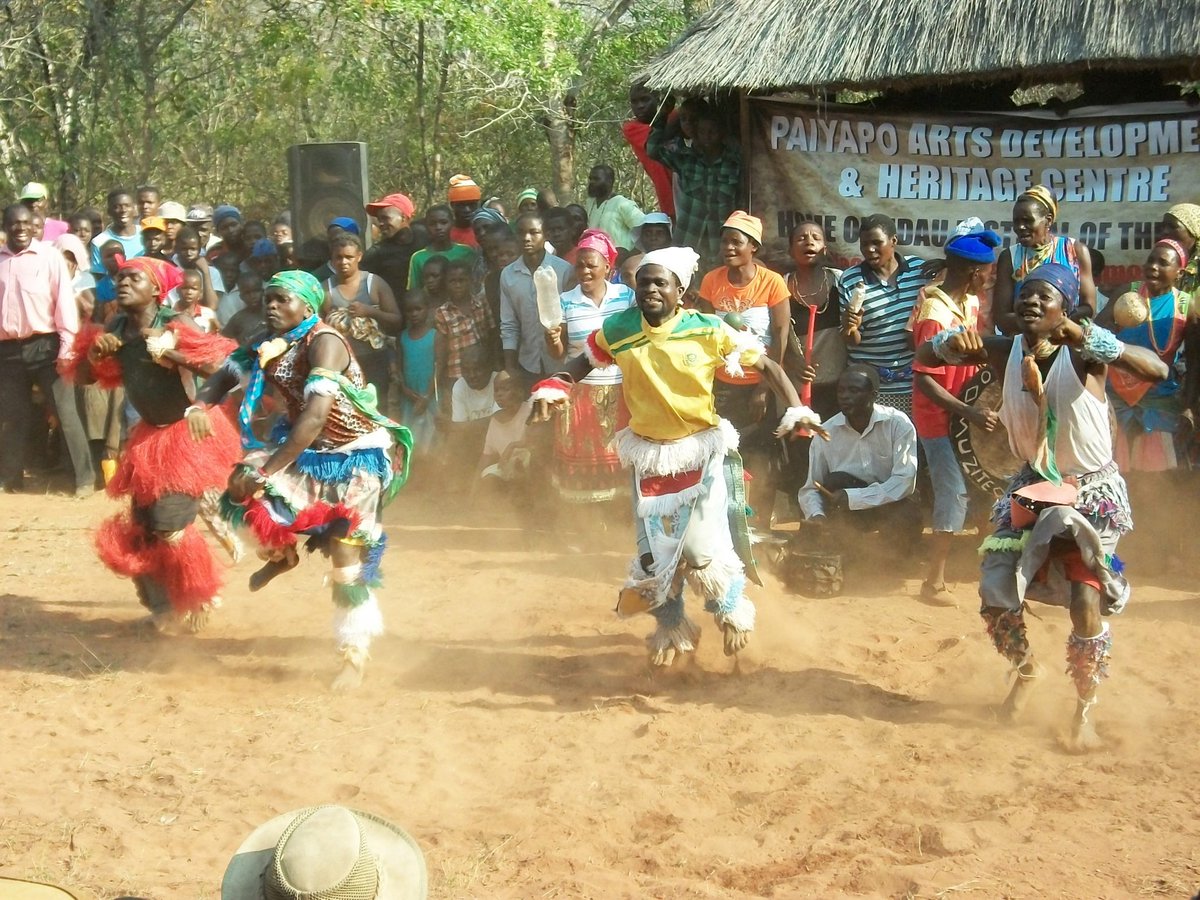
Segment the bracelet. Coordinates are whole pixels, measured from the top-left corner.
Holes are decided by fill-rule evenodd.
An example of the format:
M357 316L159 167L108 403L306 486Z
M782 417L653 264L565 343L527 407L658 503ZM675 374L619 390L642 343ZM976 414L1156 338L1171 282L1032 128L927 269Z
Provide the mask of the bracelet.
M184 416L185 420L193 411L199 411L207 413L208 407L202 404L194 404L187 407L184 412Z
M1089 320L1085 319L1081 324L1084 334L1083 344L1080 348L1080 355L1085 361L1103 364L1108 364L1114 362L1120 358L1124 352L1126 346L1113 333Z
M966 360L966 355L953 350L949 346L949 341L955 336L965 331L965 326L960 325L953 328L940 331L930 340L931 348L937 358L950 365L962 365Z

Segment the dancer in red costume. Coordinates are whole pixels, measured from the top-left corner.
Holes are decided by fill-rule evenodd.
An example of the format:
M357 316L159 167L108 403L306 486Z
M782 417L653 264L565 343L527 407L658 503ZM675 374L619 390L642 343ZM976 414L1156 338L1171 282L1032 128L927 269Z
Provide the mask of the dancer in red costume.
M143 257L119 261L116 301L120 311L107 326L81 332L76 347L76 381L85 384L95 382L106 388L121 385L141 420L131 427L127 448L107 491L113 497L129 496L131 509L102 523L95 541L102 561L117 574L134 579L140 601L151 613L149 620L160 633L184 622L195 632L205 625L221 584L219 570L206 543L194 525L202 493L225 484L230 467L240 456L240 441L230 421L216 416L212 435L196 441L189 433L185 415L196 394L196 378L216 371L237 344L221 336L203 333L187 318L163 304L169 291L182 281L179 270L164 261Z

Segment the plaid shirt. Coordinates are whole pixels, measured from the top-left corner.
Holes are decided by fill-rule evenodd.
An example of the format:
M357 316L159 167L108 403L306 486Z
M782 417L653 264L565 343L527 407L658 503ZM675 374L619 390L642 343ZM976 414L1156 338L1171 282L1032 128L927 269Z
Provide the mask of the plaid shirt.
M737 207L741 183L742 161L740 150L730 143L715 160L709 160L681 140L668 140L665 127L652 127L646 146L648 157L661 163L677 174L679 181L674 197L676 210L674 235L679 244L690 246L697 251L705 262L714 263L719 260L719 243L723 222Z
M462 375L462 354L469 347L480 343L490 348L491 335L495 325L490 307L485 297L481 294L473 297L466 311L461 310L456 304L447 301L435 311L435 329L446 337L448 350L447 361L447 374L452 380Z

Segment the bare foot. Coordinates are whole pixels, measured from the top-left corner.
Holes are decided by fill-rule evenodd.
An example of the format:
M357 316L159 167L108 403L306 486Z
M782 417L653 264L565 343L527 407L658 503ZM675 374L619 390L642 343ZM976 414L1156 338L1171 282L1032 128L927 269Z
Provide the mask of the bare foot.
M192 632L193 635L197 635L206 628L208 628L209 621L212 617L212 608L217 605L209 603L191 612L185 613L181 620L181 624L186 626L187 630Z
M650 652L650 662L653 667L670 667L677 658L694 651L700 639L700 628L691 620L684 615L677 625L665 628L660 625L647 639Z
M298 553L295 546L284 548L282 558L269 560L258 570L249 577L249 588L252 593L262 589L275 578L297 566L299 562Z
M1011 723L1017 720L1026 706L1036 682L1044 672L1043 668L1033 659L1016 669L1016 676L1012 687L1000 710L1000 719L1004 722Z
M1077 704L1072 723L1070 735L1065 742L1066 749L1071 753L1083 754L1098 749L1103 745L1088 714L1095 704L1096 700L1086 701L1080 700Z
M722 625L724 644L724 654L727 656L735 656L747 646L751 632L739 630L735 628L729 622Z
M674 646L670 645L660 649L651 656L651 665L655 667L668 667L672 665L676 657L676 651Z
M181 618L174 612L169 610L150 614L137 621L137 628L144 634L157 637L169 637L177 634Z
M354 647L348 647L343 652L343 666L331 684L331 689L335 692L344 692L356 689L361 685L368 656L367 651Z

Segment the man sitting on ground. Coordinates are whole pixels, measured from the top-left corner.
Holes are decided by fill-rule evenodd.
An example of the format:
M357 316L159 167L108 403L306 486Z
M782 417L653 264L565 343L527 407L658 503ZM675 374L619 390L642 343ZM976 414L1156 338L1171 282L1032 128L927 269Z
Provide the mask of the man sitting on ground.
M913 498L917 468L915 428L904 413L876 402L879 386L878 374L868 366L857 364L849 366L837 381L837 398L840 412L824 423L830 440L811 442L809 477L797 496L808 526L832 527L839 538L878 530L899 558L912 552L921 532L921 516Z

